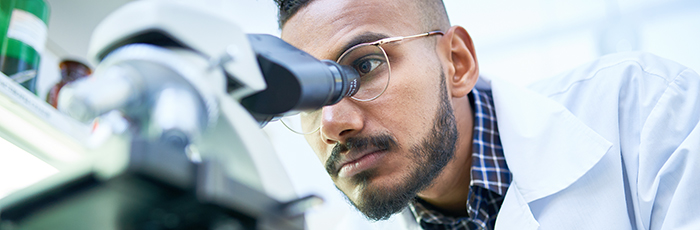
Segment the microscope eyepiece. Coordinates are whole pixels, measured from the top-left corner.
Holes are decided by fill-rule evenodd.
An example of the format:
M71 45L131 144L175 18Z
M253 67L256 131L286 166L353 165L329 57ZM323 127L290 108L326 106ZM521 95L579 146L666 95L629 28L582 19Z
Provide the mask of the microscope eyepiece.
M349 97L353 95L358 92L359 86L359 75L356 70L348 66L338 64L338 63L328 60L320 61L327 65L331 72L334 83L334 90L331 91L331 98L330 102L324 105L331 105L337 103L345 97Z
M264 124L274 118L307 110L312 110L337 103L344 98L354 95L360 87L359 74L356 70L348 66L341 65L331 60L320 60L272 35L258 34L249 34L248 38L255 53L267 86L265 90L242 99L241 103L260 123Z

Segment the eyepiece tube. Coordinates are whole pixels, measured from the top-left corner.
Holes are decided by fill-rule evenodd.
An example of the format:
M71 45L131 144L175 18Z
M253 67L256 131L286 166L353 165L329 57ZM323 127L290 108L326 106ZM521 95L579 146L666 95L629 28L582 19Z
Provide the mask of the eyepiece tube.
M312 110L337 103L345 97L354 95L360 87L359 74L356 70L348 66L340 65L333 61L327 60L320 60L272 35L254 34L249 34L248 38L255 53L261 71L267 85L266 89L241 100L241 104L252 114L259 123L264 124L274 118L286 115L295 114L301 111Z
M349 66L341 65L329 60L322 60L322 62L328 66L331 71L332 77L334 81L334 90L331 91L331 97L329 101L324 105L332 105L337 103L345 97L349 97L354 95L359 89L360 85L359 76L358 72Z

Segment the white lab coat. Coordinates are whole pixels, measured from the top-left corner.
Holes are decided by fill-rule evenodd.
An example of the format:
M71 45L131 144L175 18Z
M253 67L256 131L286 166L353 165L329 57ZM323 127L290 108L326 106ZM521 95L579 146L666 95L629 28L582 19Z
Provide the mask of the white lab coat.
M496 222L497 230L525 229L700 229L700 92L700 75L674 62L648 54L634 53L611 55L558 77L538 83L528 89L519 88L497 79L481 79L476 87L492 89L499 129L507 164L513 175L513 180L507 192ZM410 222L407 227L412 230L418 227L408 212L401 215Z

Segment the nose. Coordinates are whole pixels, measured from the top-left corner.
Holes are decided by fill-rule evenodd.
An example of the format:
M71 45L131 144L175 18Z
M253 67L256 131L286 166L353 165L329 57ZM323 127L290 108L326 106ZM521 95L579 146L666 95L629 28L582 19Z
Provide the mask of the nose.
M322 111L321 126L320 131L322 140L328 144L334 144L339 142L343 143L348 138L354 136L362 130L364 125L364 121L361 112L353 101L345 99L334 105L324 107Z

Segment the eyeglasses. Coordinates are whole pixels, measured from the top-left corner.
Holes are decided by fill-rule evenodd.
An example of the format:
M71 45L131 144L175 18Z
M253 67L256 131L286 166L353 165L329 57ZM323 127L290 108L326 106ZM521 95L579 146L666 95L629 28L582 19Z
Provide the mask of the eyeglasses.
M360 89L350 98L357 101L365 102L374 100L381 96L388 88L391 76L391 65L387 54L382 45L406 40L434 35L445 35L440 31L432 31L415 35L385 38L372 42L359 44L352 47L342 53L337 61L338 64L350 66L356 70L360 76ZM305 135L313 133L320 129L322 117L321 118L322 109L306 111L296 115L284 117L280 119L285 126L294 133Z

